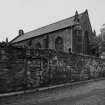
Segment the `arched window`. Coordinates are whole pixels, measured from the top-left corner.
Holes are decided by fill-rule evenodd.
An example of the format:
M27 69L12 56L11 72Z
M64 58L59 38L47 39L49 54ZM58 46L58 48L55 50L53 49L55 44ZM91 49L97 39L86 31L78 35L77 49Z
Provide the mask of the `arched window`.
M72 51L76 53L82 53L82 30L73 30L72 43Z
M73 33L74 36L76 41L77 41L81 42L82 40L82 31L80 30L74 30Z
M58 51L63 51L63 39L61 37L57 37L55 40L55 49Z
M35 44L35 49L37 49L41 48L41 44L39 42Z
M28 45L31 46L32 46L32 40L31 38L28 42Z
M88 48L89 42L88 31L85 31L84 42L85 49L84 47L85 51L85 52L83 53L88 54Z

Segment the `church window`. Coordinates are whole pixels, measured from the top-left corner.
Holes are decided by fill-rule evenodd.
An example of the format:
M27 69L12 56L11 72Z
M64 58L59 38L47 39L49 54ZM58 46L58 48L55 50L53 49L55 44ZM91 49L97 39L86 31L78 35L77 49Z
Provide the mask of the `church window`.
M82 30L73 30L73 38L72 43L73 41L72 46L72 51L76 53L81 53L82 51Z
M32 40L29 40L28 45L31 46L32 44Z
M63 41L62 37L57 37L55 41L55 49L58 51L63 51Z
M88 46L89 42L88 31L85 31L84 42L85 49L85 53L88 53Z
M86 30L85 33L85 44L87 45L89 40L88 36L88 32Z
M77 41L81 42L82 40L82 31L80 30L75 30L74 29L73 34L76 40Z
M39 42L35 44L35 49L37 49L41 48L41 46L40 42Z
M44 48L48 48L49 41L48 40L49 37L48 36L44 39L43 40Z
M78 40L81 41L82 41L82 31L80 30L78 30Z

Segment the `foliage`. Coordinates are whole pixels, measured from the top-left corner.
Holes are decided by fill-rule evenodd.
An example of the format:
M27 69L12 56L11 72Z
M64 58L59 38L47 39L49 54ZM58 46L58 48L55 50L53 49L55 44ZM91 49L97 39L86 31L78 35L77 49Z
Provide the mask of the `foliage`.
M96 36L90 41L89 45L89 49L91 53L90 54L94 56L99 56L99 42L100 42L97 36Z
M105 40L102 39L102 35L101 34L97 36L97 42L99 50L99 54L102 54L102 52L105 52Z

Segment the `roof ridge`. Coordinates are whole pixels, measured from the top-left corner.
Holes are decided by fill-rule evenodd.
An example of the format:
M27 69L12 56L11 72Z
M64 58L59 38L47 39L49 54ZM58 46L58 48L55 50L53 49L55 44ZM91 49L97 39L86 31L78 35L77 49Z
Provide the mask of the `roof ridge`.
M60 20L47 25L45 25L43 26L30 31L28 32L30 32L43 28L48 26L54 24L67 20L72 18L76 16L75 15L70 17L69 17L65 19ZM84 12L77 14L79 15L81 15L87 12L85 11ZM28 33L27 31L26 33Z
M19 42L19 41L25 40L30 38L35 37L35 35L34 36L32 36L32 33L36 31L36 33L37 35L36 36L38 36L38 34L41 34L42 35L43 34L49 33L49 30L50 30L50 32L52 32L58 30L60 26L59 26L59 23L61 25L63 24L63 27L65 26L66 27L68 26L68 23L66 21L69 21L70 22L70 21L73 21L71 19L74 18L75 15L74 16L68 17L69 18L63 19L63 20L59 20L59 21L57 21L50 24L43 26L33 30L31 30L31 31L24 33L22 36L20 36L19 35L14 38L14 39L11 40L10 42L12 43ZM78 14L80 16L86 13L86 11L83 12ZM27 34L31 33L30 37L29 36L27 36ZM55 27L56 27L55 30L53 26L55 25ZM19 37L21 37L20 40L18 40ZM63 23L66 23L66 24L63 24ZM47 28L50 27L50 29ZM25 37L25 38L22 38L22 37ZM58 28L57 30L56 28ZM25 36L27 36L27 38ZM62 28L62 26L61 27ZM47 30L47 32L46 31ZM40 32L38 33L38 32ZM70 23L69 23L70 24ZM72 24L71 24L72 25ZM59 27L58 27L59 26ZM46 33L45 32L46 32ZM16 41L17 40L17 41Z

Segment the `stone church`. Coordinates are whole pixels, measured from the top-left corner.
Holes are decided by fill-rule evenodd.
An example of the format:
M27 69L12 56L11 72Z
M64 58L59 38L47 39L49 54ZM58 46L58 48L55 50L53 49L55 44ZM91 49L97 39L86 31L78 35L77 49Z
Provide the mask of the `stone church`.
M71 17L51 24L40 28L26 33L25 34L23 30L19 30L19 35L13 39L10 43L15 46L27 47L29 48L38 49L40 48L45 49L43 48L49 49L53 49L57 51L70 52L82 54L84 54L88 55L89 53L89 42L93 34L91 25L88 13L88 11L87 10L82 13L78 14L78 12L76 11L74 16Z

